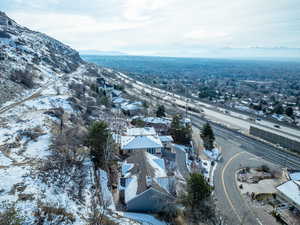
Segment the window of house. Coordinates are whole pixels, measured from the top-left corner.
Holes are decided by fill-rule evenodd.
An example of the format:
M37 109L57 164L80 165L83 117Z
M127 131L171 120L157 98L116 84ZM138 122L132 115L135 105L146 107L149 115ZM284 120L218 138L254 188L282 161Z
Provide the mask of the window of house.
M148 148L147 151L148 153L155 154L156 153L156 149L154 148Z

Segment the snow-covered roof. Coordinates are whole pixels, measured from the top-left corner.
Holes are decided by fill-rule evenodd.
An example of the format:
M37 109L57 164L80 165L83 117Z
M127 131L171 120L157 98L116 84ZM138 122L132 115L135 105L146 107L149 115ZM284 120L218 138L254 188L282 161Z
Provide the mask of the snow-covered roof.
M279 191L284 195L295 203L299 206L300 206L300 182L298 181L296 181L290 180L277 187L278 192Z
M152 127L145 127L143 128L131 128L127 129L126 134L126 135L131 136L147 136L156 135L156 132L154 128Z
M219 149L215 148L211 150L206 150L205 148L204 152L210 159L217 160L219 158L220 154L221 154Z
M123 150L136 149L155 148L159 148L163 147L163 146L158 136L122 136L121 139L121 149Z
M142 108L143 107L137 104L131 103L127 104L123 104L122 103L121 108L126 111L131 111L138 110Z
M113 90L112 93L117 96L121 95L122 93L122 91L117 90Z
M168 125L172 123L171 122L169 119L157 117L145 117L147 118L143 118L142 120L147 123L160 124L164 124Z
M160 177L155 179L158 184L168 192L170 193L172 190L172 186L175 185L175 178L173 177Z
M290 173L289 175L291 180L298 181L300 181L300 172L293 172L295 173Z
M173 136L159 136L159 138L161 141L162 142L174 142L174 141L172 137Z
M122 173L125 172L128 174L124 190L125 190L125 201L127 202L132 199L136 196L145 191L150 187L147 184L151 183L151 187L162 192L168 192L164 189L167 185L166 181L161 179L157 180L159 178L163 178L167 177L167 172L166 172L164 160L154 155L144 151L136 151L127 159L126 163L122 165Z
M181 122L187 124L191 123L191 119L187 118L183 118L182 120L181 118Z
M121 97L116 97L112 99L112 102L116 104L119 104L127 101L127 100Z
M164 160L154 155L147 152L146 151L145 155L147 159L147 160L153 169L154 169L155 173L155 177L166 177L167 175L166 173Z

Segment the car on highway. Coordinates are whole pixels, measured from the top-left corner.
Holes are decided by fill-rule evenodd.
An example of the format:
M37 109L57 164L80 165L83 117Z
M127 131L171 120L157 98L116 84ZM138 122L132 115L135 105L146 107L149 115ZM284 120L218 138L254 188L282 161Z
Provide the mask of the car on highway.
M275 124L274 127L276 128L280 128L280 125Z

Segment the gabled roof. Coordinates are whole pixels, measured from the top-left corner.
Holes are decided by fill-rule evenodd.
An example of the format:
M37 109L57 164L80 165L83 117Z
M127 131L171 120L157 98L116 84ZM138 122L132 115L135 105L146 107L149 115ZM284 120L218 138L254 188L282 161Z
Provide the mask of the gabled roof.
M162 142L174 142L174 141L172 137L173 136L159 136L159 138L161 141Z
M300 172L294 172L289 174L291 180L298 181L300 181Z
M130 199L139 194L149 189L149 183L151 183L151 187L159 192L163 193L168 194L168 192L165 188L166 186L164 181L158 178L168 177L165 168L164 160L156 156L151 154L144 151L135 151L126 161L127 164L134 164L133 168L129 170L131 177L130 179L133 178L128 185L133 181L138 183L136 184L131 184L135 187L132 189L129 185L125 189L130 193ZM129 187L133 190L128 190ZM126 196L126 191L125 194Z
M127 101L127 100L121 97L114 97L112 100L113 103L118 104L122 103Z
M117 96L121 95L122 93L122 91L117 90L113 90L112 93Z
M157 136L122 136L121 139L121 150L136 149L155 148L162 148L163 146L160 140Z
M295 203L299 206L300 206L300 183L299 181L295 181L291 180L282 184L277 187L277 190L287 197L289 199Z
M128 111L138 110L143 108L141 103L139 102L136 102L132 103L122 104L121 107L123 110Z
M171 120L165 118L155 117L145 117L147 118L143 118L142 120L147 123L158 124L164 124L169 125L171 124Z
M156 132L154 128L152 127L145 127L143 128L131 128L127 129L126 134L126 135L131 136L141 136L156 135Z
M174 197L165 192L162 192L152 187L130 199L127 203L127 209L130 211L152 212L159 212L169 201L173 201Z

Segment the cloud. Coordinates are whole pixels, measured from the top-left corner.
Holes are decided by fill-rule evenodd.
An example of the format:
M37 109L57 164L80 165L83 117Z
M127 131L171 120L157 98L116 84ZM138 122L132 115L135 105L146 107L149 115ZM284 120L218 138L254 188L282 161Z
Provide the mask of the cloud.
M145 26L145 23L141 23L137 22L134 23L125 21L99 21L93 17L84 15L68 14L55 13L29 14L21 12L17 12L11 14L13 18L34 29L39 29L46 30L52 33L61 33L63 32L67 34L80 32L85 33L90 33L107 32L124 30L136 28L140 27Z
M216 31L198 30L194 30L196 31L192 31L185 34L184 36L186 39L197 40L207 40L217 38L222 38L227 36L229 35L225 32L220 31Z
M124 17L128 20L139 21L143 21L153 19L154 16L157 11L161 10L166 7L173 2L175 1L173 0L126 0L123 6L123 13Z
M176 52L196 52L199 48L237 47L259 46L270 47L277 46L300 47L300 5L294 0L276 0L276 4L271 0L226 0L212 0L208 1L190 0L91 0L75 0L49 0L1 0L0 8L19 23L28 27L48 34L68 44L77 49L89 49L113 51L125 51L130 53L147 52L162 52L166 54Z

